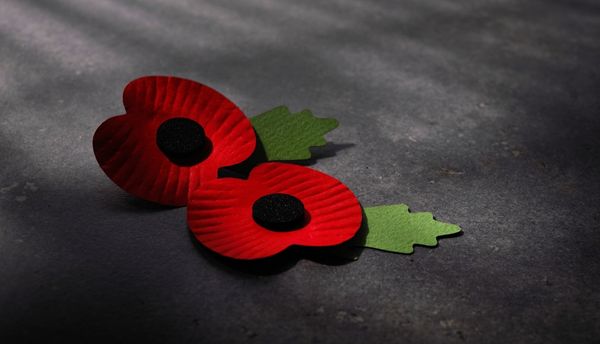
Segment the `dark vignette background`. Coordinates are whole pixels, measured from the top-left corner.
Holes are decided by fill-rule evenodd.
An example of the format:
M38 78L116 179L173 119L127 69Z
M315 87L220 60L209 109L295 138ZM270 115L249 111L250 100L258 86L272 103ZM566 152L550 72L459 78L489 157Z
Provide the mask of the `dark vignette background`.
M283 1L151 1L1 0L0 15L0 341L5 343L35 341L62 342L66 339L103 342L286 342L593 343L600 337L599 251L600 4L594 0L560 1L443 1L439 0L375 1L342 0L315 2ZM365 206L405 202L415 211L432 211L441 220L462 225L465 235L442 241L437 249L418 248L413 256L394 255L366 249L358 262L335 267L305 259L277 275L256 275L228 267L204 254L192 241L185 226L185 209L161 209L130 198L107 179L97 165L90 146L94 129L109 116L122 113L121 92L127 81L145 74L177 75L206 83L226 94L250 116L284 103L294 111L310 107L316 115L338 117L342 126L327 137L335 144L323 149L313 167L336 176L351 187Z

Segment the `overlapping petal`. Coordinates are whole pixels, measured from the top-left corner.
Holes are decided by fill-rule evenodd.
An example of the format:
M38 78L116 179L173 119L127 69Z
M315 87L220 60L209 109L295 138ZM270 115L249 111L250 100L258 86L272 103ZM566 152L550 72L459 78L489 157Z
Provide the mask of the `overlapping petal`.
M360 228L362 220L362 211L359 203L354 195L344 184L332 177L318 171L301 166L281 163L264 163L253 169L247 180L226 178L208 181L191 193L188 205L188 224L195 237L206 247L224 256L239 259L258 259L275 255L292 245L311 246L330 246L339 244L352 238ZM309 219L306 225L300 229L286 232L271 231L254 222L251 207L258 198L275 193L283 193L293 196L302 201Z
M189 190L195 189L205 182L216 178L218 168L239 163L248 158L254 150L256 143L255 133L250 122L236 105L218 92L207 86L190 80L166 76L150 76L137 79L129 83L124 90L123 98L126 114L110 118L97 129L93 139L94 152L99 164L108 177L127 192L144 199L167 205L181 206L187 204ZM187 118L195 121L201 125L211 145L210 152L204 160L192 166L182 166L174 163L159 150L156 141L156 133L159 126L171 118Z

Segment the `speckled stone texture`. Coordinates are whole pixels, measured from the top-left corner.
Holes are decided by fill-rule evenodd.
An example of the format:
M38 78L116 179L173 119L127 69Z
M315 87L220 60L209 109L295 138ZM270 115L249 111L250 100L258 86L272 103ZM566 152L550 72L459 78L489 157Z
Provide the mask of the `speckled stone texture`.
M231 1L1 0L0 11L0 343L41 342L241 342L288 343L594 343L600 336L600 4L593 0L556 1L422 0L396 1ZM462 225L464 235L441 241L438 249L419 248L410 256L365 250L358 261L338 266L304 258L277 272L263 273L223 262L196 245L186 227L184 208L167 209L136 200L117 188L96 165L91 143L94 130L105 118L122 113L121 92L128 81L146 74L178 75L212 85L252 116L284 103L294 112L308 107L318 116L339 118L340 127L327 136L334 143L318 151L312 166L345 182L366 206L406 202L415 211L432 211L439 220Z

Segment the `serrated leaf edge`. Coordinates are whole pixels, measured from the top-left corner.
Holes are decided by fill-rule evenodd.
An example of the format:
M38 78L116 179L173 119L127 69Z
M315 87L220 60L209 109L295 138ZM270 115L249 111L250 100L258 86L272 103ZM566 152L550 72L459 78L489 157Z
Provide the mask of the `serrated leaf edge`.
M286 116L307 116L314 119L319 122L329 122L332 124L324 131L318 131L319 142L309 144L296 159L290 160L272 159L268 159L268 161L290 161L307 160L312 157L312 153L309 148L316 147L324 147L329 142L325 139L325 135L335 129L339 126L339 122L336 118L321 117L317 117L308 109L304 109L298 112L294 113L285 105L280 105L255 116L250 119L251 123L254 120L263 120L260 117L274 111L284 111ZM261 136L260 135L257 130L257 136Z
M413 215L422 214L427 215L434 221L442 225L450 226L455 228L456 230L451 233L447 233L434 236L433 240L433 244L413 242L410 245L410 251L405 252L389 250L371 246L366 245L366 244L362 247L378 250L378 251L410 255L415 252L414 248L415 246L430 247L437 247L439 243L439 239L442 238L458 234L458 233L462 232L462 228L458 225L440 221L435 218L431 212L412 212L409 206L403 203L399 204L388 205L384 205L368 207L364 209L386 206L405 206L408 213ZM366 235L368 236L368 230Z

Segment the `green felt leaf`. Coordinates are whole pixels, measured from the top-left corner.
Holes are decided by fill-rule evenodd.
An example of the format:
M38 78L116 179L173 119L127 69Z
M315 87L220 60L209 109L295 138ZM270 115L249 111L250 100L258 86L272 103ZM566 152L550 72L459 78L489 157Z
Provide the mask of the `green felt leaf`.
M331 118L317 118L308 110L304 110L298 113L291 113L286 106L280 106L252 118L251 119L252 124L264 148L266 155L268 161L305 160L311 157L310 147L319 146L323 146L327 143L323 136L328 132L334 129L338 126L338 120Z
M457 233L461 231L460 227L456 225L441 222L434 220L432 214L428 212L413 213L409 212L408 206L404 204L399 204L395 205L390 205L371 207L364 209L367 221L368 229L365 240L364 246L377 249L399 253L409 254L413 252L413 245L437 246L437 237Z

